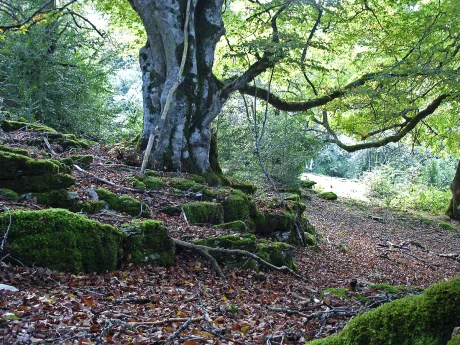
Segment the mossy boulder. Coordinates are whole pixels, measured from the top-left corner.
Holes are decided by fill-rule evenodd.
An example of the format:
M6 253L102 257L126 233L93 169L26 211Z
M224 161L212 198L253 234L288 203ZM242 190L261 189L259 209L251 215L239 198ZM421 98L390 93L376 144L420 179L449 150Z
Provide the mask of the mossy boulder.
M44 192L30 193L26 193L20 196L28 201L35 200L39 204L46 205L57 208L62 208L71 209L78 201L78 196L76 193L67 191L66 189L58 189Z
M420 295L407 297L397 300L355 317L339 334L306 343L310 345L366 345L370 344L377 345L388 345L392 344L409 345L415 344L438 345L447 344L454 328L460 325L460 277L449 281L433 285Z
M337 200L337 196L334 192L330 192L331 191L327 192L321 192L317 194L318 196L319 197L326 200Z
M301 180L300 182L300 186L303 188L308 189L312 189L315 184L316 186L317 182L307 179L305 180Z
M169 234L168 230L161 221L151 220L147 220L141 223L127 224L123 225L120 229L125 235L124 249L125 255L124 262L132 263L136 265L142 265L149 264L153 266L160 266L165 267L173 265L175 260L175 245Z
M41 124L22 122L24 121L3 120L1 123L0 127L6 132L16 131L22 129L29 131L36 132L58 133L55 129Z
M73 186L75 182L72 176L65 174L56 174L52 175L32 176L20 176L15 179L11 180L8 179L0 180L0 187L8 188L20 193L31 192L46 192L52 190L60 189L64 189Z
M85 169L90 166L93 162L94 158L92 155L72 155L68 157L60 160L58 161L66 165L71 171L73 168L73 164L77 165L82 168Z
M94 190L97 194L99 199L105 201L110 209L115 211L122 212L135 217L139 216L142 217L149 217L149 214L147 205L132 197L128 196L122 196L118 197L115 193L111 192L103 188L99 188Z
M82 213L93 214L97 213L102 210L106 207L106 203L104 201L96 200L89 200L85 201L79 201L75 203L70 206L70 210L74 212Z
M81 271L90 272L102 272L116 269L120 246L123 235L115 228L109 225L105 225L82 216L63 209L49 209L38 211L16 211L2 215L0 219L3 226L10 225L6 247L10 252L12 257L29 266L40 266L63 271L77 272Z
M0 169L0 180L15 180L19 177L24 176L35 176L57 174L59 173L59 165L51 161L45 160L39 160L28 157L27 156L10 152L0 151L0 165L3 169Z
M183 191L188 191L197 192L203 189L205 187L201 184L197 183L192 180L191 180L184 178L172 178L170 182L170 186L178 190Z
M300 202L300 195L295 193L291 193L293 194L289 194L285 199L287 201L293 201Z
M274 265L279 267L286 266L292 269L295 269L296 252L295 247L283 242L260 241L257 247L257 253L261 258L270 263Z
M195 244L216 248L235 249L244 250L256 254L266 261L276 266L287 266L291 268L295 268L295 257L296 255L295 248L286 243L274 242L263 240L257 242L256 237L252 234L244 234L240 235L228 235L206 239L201 239L195 242ZM260 266L260 263L246 257L233 257L225 254L215 253L210 253L215 257L217 261L231 267L242 267L254 269L265 269L268 267Z
M218 225L213 226L213 228L217 229L221 229L229 231L237 232L242 233L246 233L248 230L246 223L242 221L238 220L236 221L225 223Z
M195 202L193 203L187 203L182 206L187 219L190 224L220 224L224 222L224 211L222 205L218 203L208 202Z
M165 186L165 182L161 179L157 177L153 176L133 176L128 178L128 182L131 182L134 188L137 188L143 190L158 190Z
M239 181L234 180L230 181L230 186L234 189L240 190L246 194L253 195L257 190L257 186L254 185L250 183Z
M4 199L11 201L17 201L19 197L18 193L17 193L12 190L8 189L5 189L1 191L1 194Z
M447 344L448 345L460 345L460 334L458 334L454 336Z
M7 152L21 155L28 156L29 156L28 151L23 149L10 148L10 147L2 145L0 145L0 151L3 152Z
M265 211L267 212L261 213L259 212L255 218L256 228L256 233L260 234L264 236L268 237L272 236L274 232L286 232L288 233L295 230L296 220L296 215L290 212L286 211L278 212L279 213Z
M224 211L224 218L225 222L230 222L238 220L242 220L243 221L255 215L256 211L256 207L254 203L249 196L248 196L243 192L239 190L227 187L217 189L211 197L215 198L219 202L222 204ZM211 196L203 192L203 197L209 197Z
M316 236L308 232L304 232L304 236L305 244L311 247L316 247L317 245L317 241Z

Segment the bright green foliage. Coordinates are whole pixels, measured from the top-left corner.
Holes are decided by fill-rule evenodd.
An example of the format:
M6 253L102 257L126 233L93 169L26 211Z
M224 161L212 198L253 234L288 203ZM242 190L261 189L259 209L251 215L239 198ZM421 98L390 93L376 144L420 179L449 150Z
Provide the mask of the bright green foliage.
M87 28L87 22L77 16L72 16L67 12L43 14L35 16L43 18L34 25L22 27L19 31L0 33L0 97L3 101L0 107L10 112L14 119L23 117L32 122L38 121L62 131L101 138L102 125L109 126L110 116L110 88L108 82L109 61L107 52L103 47L104 41L97 35L93 35ZM15 3L18 13L27 16L31 15L45 2L41 0L25 1L21 0ZM0 17L2 24L11 20L2 16L7 12L1 12ZM71 7L74 12L82 12L77 3Z
M124 247L125 257L124 261L138 265L142 265L149 264L155 266L160 266L164 267L173 265L175 260L175 248L174 243L170 236L168 231L162 221L148 220L143 222L123 225L120 229L126 236Z
M109 191L103 188L99 188L95 190L99 198L107 203L110 209L121 212L123 212L135 217L149 217L147 206L136 199L132 197L128 196L122 196L118 197L116 194Z
M224 219L224 209L220 203L206 202L195 202L193 203L187 203L182 206L187 219L190 224L219 224L223 223Z
M392 344L405 345L439 345L446 344L451 337L452 331L460 322L460 311L458 307L460 300L460 277L450 281L434 285L427 289L422 295L406 297L384 305L376 309L360 315L351 321L342 332L337 335L306 343L313 345L388 345Z
M3 189L5 190L2 190L1 194L3 197L4 198L11 201L17 201L19 197L19 195L15 192L13 190L7 189Z
M102 272L116 269L122 235L118 230L109 225L104 225L100 223L62 209L50 209L39 211L15 211L11 213L12 220L10 225L10 214L4 214L1 218L2 227L10 226L6 243L11 250L11 256L29 266L35 265L63 271L81 272Z
M261 154L269 172L274 180L284 185L293 186L298 185L298 177L304 169L306 161L314 156L321 145L312 135L305 133L302 116L290 117L284 114L271 115L266 122L265 136L261 144ZM239 115L233 111L232 107L237 106L232 103L224 111L225 116L219 122L218 142L219 146L219 160L226 174L230 177L254 181L261 180L263 176L254 146L253 124L245 118L243 114ZM225 115L225 111L231 112Z
M447 344L448 345L460 345L460 334L458 334L452 338Z

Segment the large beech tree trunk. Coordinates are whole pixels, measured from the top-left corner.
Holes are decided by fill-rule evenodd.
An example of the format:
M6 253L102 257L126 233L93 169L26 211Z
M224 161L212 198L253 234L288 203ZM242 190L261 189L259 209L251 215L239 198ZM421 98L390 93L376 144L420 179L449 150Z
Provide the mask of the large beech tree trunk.
M175 171L184 171L204 174L213 170L210 164L211 131L210 125L220 111L226 99L219 91L219 82L212 73L213 62L216 44L224 32L224 27L221 14L223 0L191 0L188 33L189 40L185 68L177 89L173 94L164 122L161 117L170 89L177 81L184 48L184 25L186 14L187 0L129 0L132 6L140 16L147 34L147 43L140 51L140 62L143 78L144 121L142 138L147 140L152 132L156 137L150 161L157 168Z
M448 212L449 217L456 220L460 220L460 160L459 160L455 176L451 184L452 199L451 200Z

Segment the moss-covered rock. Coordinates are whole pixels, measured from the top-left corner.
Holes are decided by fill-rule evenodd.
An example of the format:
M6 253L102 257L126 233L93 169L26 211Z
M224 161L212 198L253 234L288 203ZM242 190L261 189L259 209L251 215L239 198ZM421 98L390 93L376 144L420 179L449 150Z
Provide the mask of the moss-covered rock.
M254 185L250 183L239 181L234 180L230 181L230 186L234 189L240 190L246 194L253 195L257 190L257 186Z
M12 180L16 179L20 176L35 176L53 174L59 174L59 165L53 162L45 160L37 160L23 155L0 151L0 165L3 169L0 169L0 180Z
M123 196L119 197L115 194L103 188L99 188L94 191L97 193L99 199L105 201L110 209L120 212L123 212L129 215L136 217L138 216L143 217L149 217L149 214L147 205L132 197L128 196Z
M90 272L103 272L109 270L114 270L117 266L117 260L123 235L115 228L109 225L104 225L80 215L61 209L49 209L38 211L17 211L11 212L11 222L9 214L5 214L0 217L2 224L10 224L7 240L7 247L11 252L11 256L25 264L31 266L35 265L63 271L77 272L81 271Z
M168 215L173 216L177 216L181 214L182 213L182 209L181 206L175 205L170 205L162 207L162 212Z
M337 200L337 195L333 192L321 192L317 194L318 196L319 197L326 200Z
M9 132L18 130L23 129L28 131L37 132L57 133L58 132L54 129L50 127L41 124L22 122L24 121L3 120L0 126L5 132Z
M295 228L296 216L289 212L285 211L277 213L273 213L268 211L264 213L258 213L255 218L256 228L256 233L260 234L267 237L272 236L274 232L292 232Z
M314 181L307 179L305 180L301 180L300 182L300 186L303 188L308 189L312 189L314 185L318 184Z
M316 247L317 245L317 241L316 236L308 232L304 232L304 234L305 244L311 247Z
M295 268L295 257L296 255L295 248L286 243L274 242L262 240L258 243L254 234L246 234L239 235L229 235L205 239L201 239L195 242L195 244L216 248L235 249L244 250L256 254L266 261L276 266L287 266L291 268ZM246 257L240 258L234 258L225 254L211 253L216 259L219 262L232 267L242 267L254 269L266 269L267 267L260 266L260 264L253 260Z
M4 199L12 201L17 201L19 197L18 193L17 193L12 190L8 189L5 189L1 191L1 194Z
M78 201L78 196L76 193L70 192L65 189L58 189L44 192L34 193L27 193L22 195L21 198L24 198L26 200L31 200L35 199L38 204L46 205L57 208L62 208L71 209Z
M89 200L87 201L79 201L74 204L70 206L70 210L74 212L93 214L97 213L102 210L106 207L106 203L104 201L96 200Z
M7 152L21 155L28 156L29 156L28 151L23 149L10 148L10 147L2 145L0 145L0 151L3 152Z
M257 248L256 237L252 234L244 234L240 236L238 235L227 235L223 236L197 240L195 243L196 244L202 245L215 248L238 249L245 250L251 252L255 252Z
M293 201L300 202L300 196L299 194L291 193L293 194L289 194L285 199L287 201Z
M213 226L213 228L220 229L242 233L246 233L248 231L246 223L242 221L238 220L236 221L225 223L218 225Z
M44 192L52 190L61 189L67 188L74 185L75 182L72 176L65 174L55 174L53 175L31 176L20 176L16 179L12 180L3 179L5 180L0 180L0 187L7 188L14 190L20 193L31 192Z
M149 264L153 266L170 266L174 264L175 258L175 247L167 229L161 221L152 220L148 220L140 223L128 224L123 225L120 229L126 236L124 247L125 256L124 261L138 265Z
M128 178L128 182L132 183L133 187L143 190L158 190L165 186L165 182L161 179L157 177L153 176L133 176Z
M69 164L71 169L73 165L73 164L77 165L82 168L85 169L90 166L93 162L95 158L91 155L72 155L70 156L64 160L67 164L68 166Z
M181 191L189 191L196 192L201 190L205 187L201 184L197 183L192 180L191 180L184 178L172 178L170 183L171 187L172 187Z
M409 345L415 344L438 345L444 345L450 340L453 329L460 324L460 276L450 281L437 284L430 287L421 295L402 298L360 315L356 317L337 335L306 343L312 345L366 345L370 344L377 345L388 345L392 344Z
M257 247L257 254L266 261L278 267L285 266L295 270L295 266L296 252L295 247L283 242L260 241Z
M185 214L190 224L220 224L224 222L224 213L222 205L218 203L208 202L195 202L193 203L187 203L182 206Z

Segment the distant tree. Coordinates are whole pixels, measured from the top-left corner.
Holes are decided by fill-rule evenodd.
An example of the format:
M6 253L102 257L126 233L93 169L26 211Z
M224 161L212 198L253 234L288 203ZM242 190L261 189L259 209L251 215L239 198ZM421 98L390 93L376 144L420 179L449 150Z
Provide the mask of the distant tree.
M103 48L104 40L99 36L93 35L94 27L84 17L76 6L68 6L74 1L70 1L61 7L57 7L56 1L0 1L0 24L8 30L0 34L0 109L9 111L15 116L21 116L31 121L40 121L61 130L98 137L103 123L107 121L110 113L109 103L110 87L108 82L109 60Z

